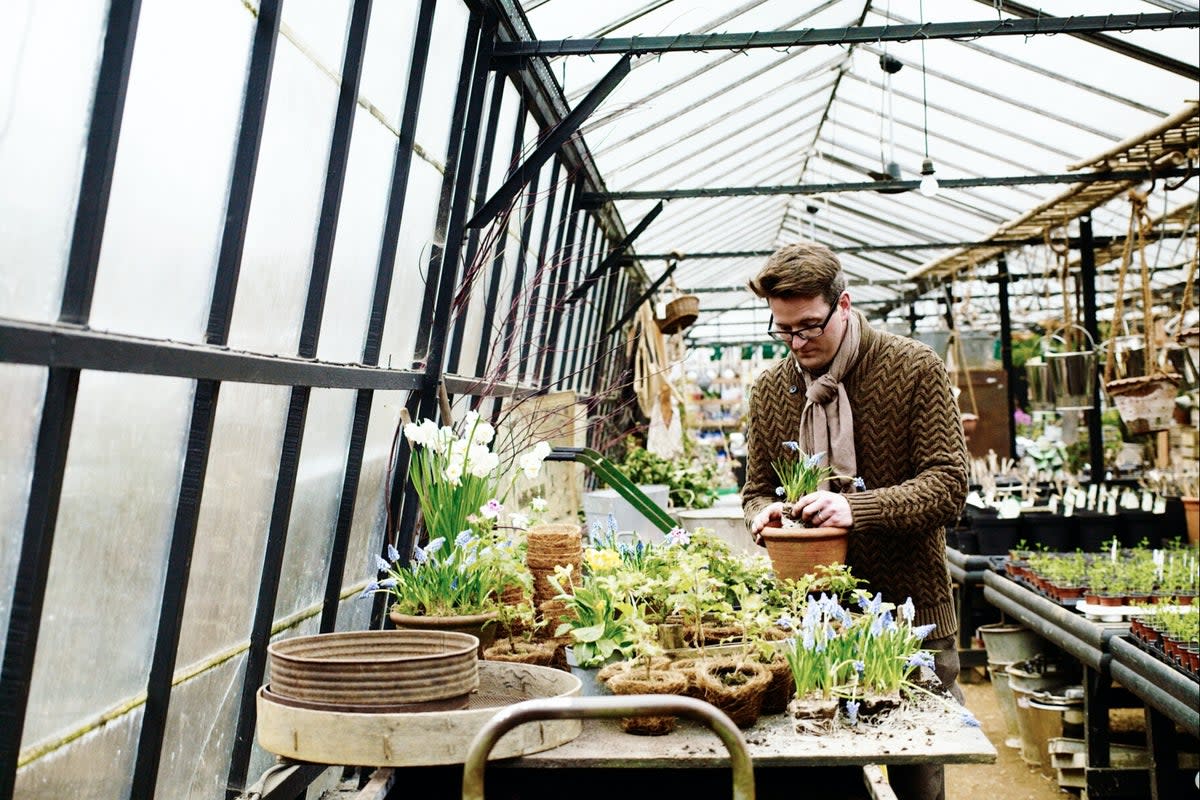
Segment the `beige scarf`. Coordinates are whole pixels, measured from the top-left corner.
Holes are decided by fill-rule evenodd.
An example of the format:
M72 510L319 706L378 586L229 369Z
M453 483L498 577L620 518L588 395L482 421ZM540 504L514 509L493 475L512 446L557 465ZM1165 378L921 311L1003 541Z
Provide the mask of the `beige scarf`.
M858 359L861 336L861 319L858 313L851 311L842 340L826 372L817 378L794 361L806 384L806 402L802 413L800 431L800 445L807 454L826 453L824 462L832 466L835 476L853 477L857 475L853 417L851 407L842 380ZM828 480L820 488L829 489Z

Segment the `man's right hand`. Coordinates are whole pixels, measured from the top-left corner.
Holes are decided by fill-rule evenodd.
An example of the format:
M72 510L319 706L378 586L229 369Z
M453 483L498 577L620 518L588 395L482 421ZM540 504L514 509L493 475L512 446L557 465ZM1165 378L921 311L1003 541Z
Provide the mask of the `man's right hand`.
M760 533L764 527L771 526L777 526L781 523L784 506L783 502L773 502L762 509L753 519L751 523L751 532L757 544L763 544Z

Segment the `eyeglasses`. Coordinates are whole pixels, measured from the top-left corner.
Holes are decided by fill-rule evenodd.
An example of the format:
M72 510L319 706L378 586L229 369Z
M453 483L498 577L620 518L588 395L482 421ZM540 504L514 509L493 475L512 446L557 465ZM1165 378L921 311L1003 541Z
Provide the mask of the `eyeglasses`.
M828 313L821 323L804 327L797 330L769 329L768 334L772 337L790 346L795 337L804 340L815 339L823 334L826 327L838 305L836 302L831 307Z

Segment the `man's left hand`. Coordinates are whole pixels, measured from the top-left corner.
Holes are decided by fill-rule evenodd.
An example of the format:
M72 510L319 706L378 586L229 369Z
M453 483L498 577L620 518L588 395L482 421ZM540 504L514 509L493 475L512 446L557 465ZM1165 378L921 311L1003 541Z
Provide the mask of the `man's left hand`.
M850 529L853 525L853 519L849 504L844 495L827 491L817 491L801 497L793 506L793 515L800 517L812 527L838 527Z

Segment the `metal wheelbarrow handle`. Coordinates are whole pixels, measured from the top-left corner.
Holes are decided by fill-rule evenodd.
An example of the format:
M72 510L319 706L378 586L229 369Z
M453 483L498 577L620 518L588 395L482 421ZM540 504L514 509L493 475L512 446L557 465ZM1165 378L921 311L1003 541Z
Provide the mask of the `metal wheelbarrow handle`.
M733 775L733 800L754 800L755 794L752 762L741 732L725 713L706 702L692 698L672 695L629 695L534 699L513 704L498 713L477 732L469 748L464 767L462 800L484 800L484 776L487 757L494 745L507 731L526 722L551 719L615 718L644 715L685 717L704 724L716 733L729 751Z

